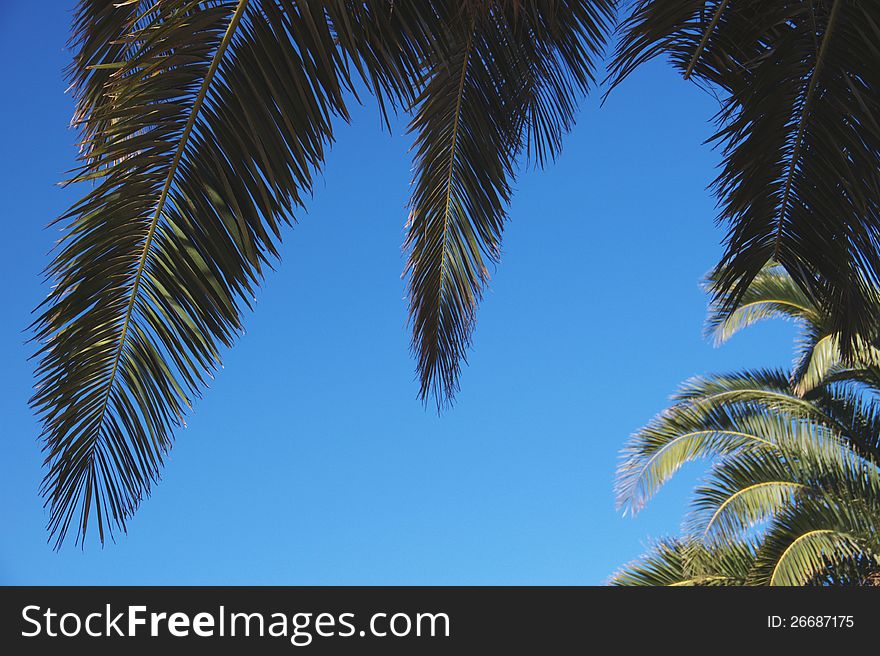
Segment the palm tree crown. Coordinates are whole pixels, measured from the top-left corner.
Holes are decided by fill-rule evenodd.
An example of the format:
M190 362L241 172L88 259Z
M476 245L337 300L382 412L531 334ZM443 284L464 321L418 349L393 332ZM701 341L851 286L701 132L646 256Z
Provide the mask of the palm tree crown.
M800 353L791 372L757 370L692 379L680 389L674 404L631 438L618 473L618 502L626 511L635 513L686 462L708 458L712 465L706 479L695 491L681 539L660 542L645 558L624 568L611 581L623 585L746 585L860 584L874 579L880 571L880 408L875 397L880 388L875 348L866 344L856 352L856 361L848 364L839 357L830 323L780 268L772 266L761 271L735 311L726 311L723 302L714 308L707 328L721 341L754 322L777 316L795 319L801 327Z

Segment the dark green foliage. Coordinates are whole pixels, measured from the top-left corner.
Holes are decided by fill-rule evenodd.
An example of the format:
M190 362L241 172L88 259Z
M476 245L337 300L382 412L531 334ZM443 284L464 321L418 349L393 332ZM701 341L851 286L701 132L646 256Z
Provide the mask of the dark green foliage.
M38 348L38 387L31 403L42 419L47 471L43 487L56 547L72 529L80 541L95 522L101 541L124 526L158 478L175 428L218 366L221 352L242 329L242 308L249 307L265 270L276 256L282 229L303 205L333 137L334 121L348 119L346 103L362 81L386 109L411 110L417 149L415 190L407 243L413 334L423 399L433 394L439 405L451 398L471 331L476 302L487 277L485 262L496 258L517 155L528 149L540 163L559 150L561 136L571 124L577 96L588 87L610 15L612 0L479 3L444 1L409 2L334 0L176 0L123 2L82 0L75 19L70 77L77 103L75 123L82 133L81 166L71 182L89 182L83 197L60 219L64 232L47 272L54 285L34 324Z
M730 311L716 304L707 325L722 339L758 320L780 315L797 320L802 329L800 363L792 373L755 371L693 379L683 386L671 407L634 435L625 450L618 475L619 505L634 513L687 461L709 460L709 474L694 493L682 540L662 543L644 559L625 568L611 580L624 585L712 584L783 585L864 584L880 570L880 423L876 398L880 385L873 362L875 346L862 343L847 366L836 349L820 349L818 344L837 344L822 312L802 297L795 283L776 266L760 271L740 308Z
M818 303L840 340L841 351L848 357L854 354L859 336L871 338L878 320L877 290L880 285L880 213L880 96L880 3L855 0L639 0L624 24L610 79L616 84L647 60L665 54L684 75L720 95L719 128L712 140L721 147L724 162L713 187L721 206L720 220L727 226L726 251L718 267L716 293L731 309L745 294L754 278L771 259L783 265L801 290Z

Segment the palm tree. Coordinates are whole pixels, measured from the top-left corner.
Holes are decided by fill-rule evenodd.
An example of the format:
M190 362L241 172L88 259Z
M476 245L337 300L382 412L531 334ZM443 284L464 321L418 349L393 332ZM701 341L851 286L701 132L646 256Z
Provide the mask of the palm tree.
M800 352L791 372L756 370L692 379L677 393L675 404L634 435L627 447L618 474L618 503L633 514L685 463L708 458L712 466L705 481L697 488L684 524L684 538L659 543L645 558L624 568L611 581L623 585L717 584L743 585L865 584L880 574L880 405L876 402L880 386L877 351L863 342L854 362L846 363L831 346L836 342L828 320L778 265L762 270L733 313L723 301L714 306L707 325L710 332L721 342L742 328L767 318L781 316L796 320L801 328Z
M497 261L516 167L523 158L541 165L557 155L581 97L592 85L618 2L602 0L80 0L73 27L74 60L69 73L77 104L73 123L82 131L81 165L72 180L93 185L59 221L65 229L46 274L54 284L33 325L39 361L33 406L43 422L49 531L59 547L72 526L81 541L92 517L100 536L122 529L157 479L175 427L218 365L221 350L233 342L265 269L275 259L283 225L293 221L333 140L333 122L348 117L347 104L364 87L384 112L408 112L415 145L415 177L405 244L412 342L422 397L445 407L455 395L490 265ZM754 0L642 0L632 5L610 77L617 84L642 62L666 52L685 75L724 95L718 141L724 145L725 165L716 185L731 230L717 288L734 303L769 257L775 257L828 316L846 357L875 324L872 297L880 261L875 244L878 189L877 42L880 9L875 3L816 0L769 3Z

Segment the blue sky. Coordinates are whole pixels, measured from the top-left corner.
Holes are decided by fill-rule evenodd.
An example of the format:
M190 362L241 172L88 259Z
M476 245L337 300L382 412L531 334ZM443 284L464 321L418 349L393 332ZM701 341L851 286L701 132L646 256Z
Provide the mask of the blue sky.
M717 350L701 336L706 300L697 283L721 253L714 201L707 189L720 155L704 145L716 106L711 96L682 81L666 63L655 62L632 76L600 109L597 94L586 99L560 160L543 171L524 170L517 183L501 261L479 313L475 339L456 405L441 416L419 404L410 355L401 249L412 166L403 118L388 136L372 106L354 107L351 125L339 124L336 142L308 209L286 235L277 272L268 276L242 340L224 356L224 366L178 436L162 480L116 543L50 550L38 487L42 473L38 425L27 406L33 379L26 332L31 310L47 292L40 275L58 231L44 227L82 192L55 185L74 164L76 133L68 128L73 105L61 72L71 56L65 47L73 3L0 0L0 116L5 134L0 169L5 218L0 260L3 300L0 327L0 525L0 584L598 584L643 550L649 539L676 532L697 467L667 487L638 518L624 518L614 509L612 485L619 450L629 435L664 407L679 382L692 375L751 366L788 366L793 328L783 323L756 327Z

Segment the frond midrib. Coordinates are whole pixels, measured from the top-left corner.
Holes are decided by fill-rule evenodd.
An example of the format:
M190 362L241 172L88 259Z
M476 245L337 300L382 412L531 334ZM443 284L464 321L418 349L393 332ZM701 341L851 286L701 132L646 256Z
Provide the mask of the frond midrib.
M97 426L103 426L110 396L116 382L118 369L126 342L128 331L153 239L172 184L186 147L214 76L247 7L249 0L240 0L216 51L194 102L187 121L181 134L180 140L158 199L156 209L150 222L132 285L132 289L123 320L119 340L106 386L106 390L98 417Z
M688 80L692 74L693 70L706 46L711 35L718 23L724 10L729 2L729 0L724 0L719 5L712 19L704 32L700 43L695 51L683 76L683 79Z
M651 456L642 466L635 469L638 473L632 476L633 481L632 486L625 487L637 488L641 483L645 474L654 462L667 450L682 440L702 435L725 435L744 438L753 440L774 450L779 448L777 444L753 434L727 429L702 429L704 430L692 431L677 435L657 450Z
M473 35L476 19L474 16L471 20L463 56L462 68L458 86L452 131L452 137L449 155L449 164L446 185L443 231L441 243L441 258L439 276L438 296L442 303L445 292L448 265L447 265L449 246L449 226L458 142L459 137L463 98L473 43Z
M779 260L786 213L790 200L791 190L801 151L806 129L806 123L828 47L840 8L841 0L835 0L831 10L828 22L810 79L800 116L794 145L784 188L777 221L773 259Z
M802 541L821 534L840 533L833 529L815 529L800 535L788 545L774 565L769 581L769 586L774 586L776 577L780 569L781 564L796 545Z
M763 481L765 482L755 483L737 491L722 502L711 517L704 531L704 536L708 535L714 523L726 507L737 498L755 489L770 486L779 486L801 488L806 488L807 486L801 483L786 481Z

